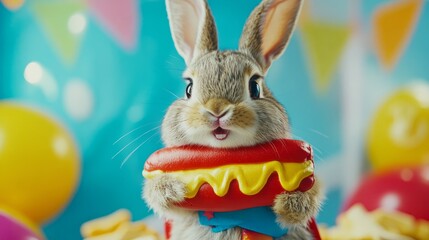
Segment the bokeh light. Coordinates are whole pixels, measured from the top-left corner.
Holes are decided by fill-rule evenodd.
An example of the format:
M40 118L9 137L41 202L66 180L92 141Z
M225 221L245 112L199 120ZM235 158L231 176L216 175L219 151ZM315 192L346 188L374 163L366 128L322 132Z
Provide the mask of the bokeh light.
M71 15L68 21L68 27L69 31L73 34L78 35L82 34L85 30L87 25L87 20L84 14L80 12L78 12L72 15Z
M412 173L411 169L406 168L402 170L401 169L400 176L402 180L407 182L411 180L413 176L413 171Z
M68 153L69 149L68 148L67 141L64 137L60 136L58 136L53 138L53 148L55 152L59 157L63 157L64 156Z
M87 83L78 79L74 79L69 81L65 87L64 92L63 99L66 111L76 120L83 120L88 118L92 114L94 106L94 99L93 94Z
M429 183L429 165L425 165L427 166L424 166L421 172L421 177L428 185Z
M384 210L389 211L393 211L397 209L400 203L400 200L397 194L393 193L388 193L381 198L380 207Z
M136 122L140 121L143 117L144 112L143 111L143 106L139 105L134 105L130 107L127 112L127 118L132 122Z
M28 63L24 71L24 77L27 82L31 84L39 84L43 77L43 72L44 72L43 68L40 63L36 62L33 61L33 62Z

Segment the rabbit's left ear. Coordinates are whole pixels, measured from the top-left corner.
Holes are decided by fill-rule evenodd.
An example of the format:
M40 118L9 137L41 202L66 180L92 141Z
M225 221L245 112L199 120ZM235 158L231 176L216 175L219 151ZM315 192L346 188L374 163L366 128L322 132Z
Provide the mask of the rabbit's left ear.
M196 58L206 53L217 50L218 46L217 39L217 32L213 17L206 1L207 0L166 0L167 11L169 19L170 27L175 46L180 55L182 56L188 66Z
M273 61L282 54L288 42L295 25L296 20L300 9L302 1L300 0L263 0L262 3L257 6L248 19L243 31L239 46L240 50L250 53L261 65L266 72Z

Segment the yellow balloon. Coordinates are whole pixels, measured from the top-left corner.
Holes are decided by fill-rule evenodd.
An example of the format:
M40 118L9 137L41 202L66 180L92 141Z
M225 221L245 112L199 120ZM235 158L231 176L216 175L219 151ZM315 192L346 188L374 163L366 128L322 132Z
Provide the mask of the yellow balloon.
M80 174L80 161L79 154L72 138L65 128L48 116L24 106L13 103L0 102L0 204L7 206L23 214L35 222L41 224L58 214L65 206L72 196L76 188Z
M429 84L419 82L397 91L384 102L376 114L374 119L369 128L368 141L368 156L374 170L386 170L400 167L417 165L429 162Z

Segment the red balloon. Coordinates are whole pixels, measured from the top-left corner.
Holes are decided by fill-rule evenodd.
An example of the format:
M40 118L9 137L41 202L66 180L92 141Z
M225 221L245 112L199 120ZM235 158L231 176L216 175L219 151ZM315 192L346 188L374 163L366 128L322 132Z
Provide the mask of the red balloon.
M360 203L370 211L380 208L389 211L398 211L409 214L418 219L423 219L429 221L429 166L420 166L422 167L410 168L404 168L392 171L379 173L370 174L366 177L362 181L355 192L350 197L346 202L343 209L346 210L355 204Z

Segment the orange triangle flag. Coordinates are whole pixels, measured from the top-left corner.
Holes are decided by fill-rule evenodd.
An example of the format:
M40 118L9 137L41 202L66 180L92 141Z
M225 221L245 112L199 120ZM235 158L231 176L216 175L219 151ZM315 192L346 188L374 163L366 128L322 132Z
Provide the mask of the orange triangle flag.
M382 6L375 11L373 18L373 34L376 53L383 67L388 70L392 70L398 61L411 37L419 16L422 6L422 0L400 0Z
M25 0L1 0L1 1L5 7L9 9L10 10L16 10L18 9L23 5L24 1Z

